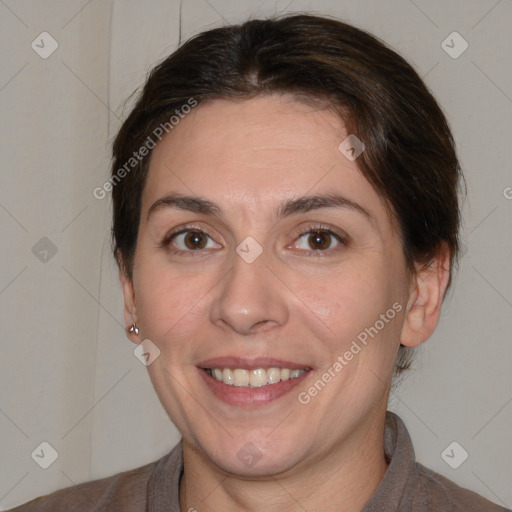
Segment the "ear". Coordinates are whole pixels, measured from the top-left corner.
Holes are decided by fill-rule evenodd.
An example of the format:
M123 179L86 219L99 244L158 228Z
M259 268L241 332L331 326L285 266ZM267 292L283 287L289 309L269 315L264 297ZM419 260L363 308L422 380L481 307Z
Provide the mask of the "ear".
M123 266L120 266L119 276L124 299L124 321L126 328L126 333L129 340L138 345L141 341L139 335L134 332L130 333L129 330L133 323L137 323L137 318L135 304L135 298L133 285L132 281L126 272Z
M404 323L400 338L401 344L409 348L418 346L430 337L438 324L442 305L450 274L450 250L446 243L443 243L438 255L427 267L417 269L411 285Z

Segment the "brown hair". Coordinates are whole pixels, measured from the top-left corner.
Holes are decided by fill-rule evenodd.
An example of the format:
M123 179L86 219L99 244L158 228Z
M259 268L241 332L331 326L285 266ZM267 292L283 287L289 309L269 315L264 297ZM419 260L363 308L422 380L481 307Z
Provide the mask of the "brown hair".
M460 219L458 188L461 175L453 138L446 119L437 103L419 76L404 59L371 34L337 20L309 15L292 15L272 19L248 21L242 24L209 30L190 39L151 71L139 99L117 134L113 146L112 180L118 178L112 189L113 205L113 251L121 270L131 279L138 231L142 195L151 151L119 179L119 171L147 142L158 126L169 121L170 117L193 99L198 105L213 98L248 98L263 94L284 93L295 95L301 101L320 101L339 112L349 133L354 134L365 143L365 150L357 160L361 172L387 204L390 212L399 225L408 271L412 271L414 262L428 265L439 252L442 243L450 248L452 268L459 254L458 234ZM401 346L396 365L396 375L411 365L411 350Z

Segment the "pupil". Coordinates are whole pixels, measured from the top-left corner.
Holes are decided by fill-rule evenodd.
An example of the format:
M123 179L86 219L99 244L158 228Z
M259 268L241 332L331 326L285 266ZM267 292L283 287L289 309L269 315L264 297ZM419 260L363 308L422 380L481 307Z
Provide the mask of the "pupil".
M311 235L310 242L310 246L315 250L328 248L330 240L329 235L322 233L318 232Z
M203 248L206 244L205 240L201 233L195 232L190 232L185 238L185 243L189 249L198 249Z

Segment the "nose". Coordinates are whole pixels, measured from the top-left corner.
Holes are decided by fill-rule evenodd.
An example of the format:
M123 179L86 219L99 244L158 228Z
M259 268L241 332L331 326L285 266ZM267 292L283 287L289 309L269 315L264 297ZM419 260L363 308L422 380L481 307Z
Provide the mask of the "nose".
M216 295L211 306L211 321L224 329L228 328L239 334L248 335L267 331L285 324L288 318L288 311L283 286L268 267L266 258L263 254L250 264L236 253L231 269L218 285Z

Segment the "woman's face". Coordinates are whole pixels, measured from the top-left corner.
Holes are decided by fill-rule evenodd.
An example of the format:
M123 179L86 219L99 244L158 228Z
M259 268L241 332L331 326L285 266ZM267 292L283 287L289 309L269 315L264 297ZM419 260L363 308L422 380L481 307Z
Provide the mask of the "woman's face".
M195 108L154 148L144 191L132 283L124 282L126 304L140 330L138 342L149 339L161 353L147 368L162 405L187 442L223 470L242 475L276 474L306 465L361 437L387 405L387 395L410 292L399 233L394 229L383 201L358 170L357 162L337 148L349 134L336 114L299 103L288 96L272 96L240 101L215 100Z

